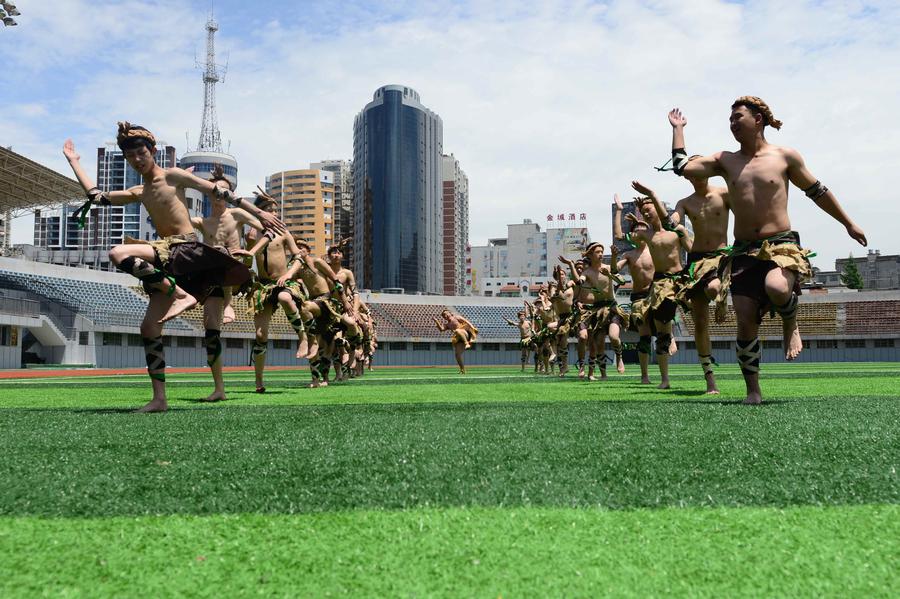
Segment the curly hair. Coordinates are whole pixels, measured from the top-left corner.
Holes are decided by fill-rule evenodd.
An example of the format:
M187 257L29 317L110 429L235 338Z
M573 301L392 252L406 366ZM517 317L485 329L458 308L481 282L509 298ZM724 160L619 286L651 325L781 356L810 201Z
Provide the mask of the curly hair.
M734 109L740 106L746 107L754 114L762 114L764 125L769 125L779 131L782 126L783 122L775 118L770 108L765 101L758 97L748 95L737 98L730 108Z

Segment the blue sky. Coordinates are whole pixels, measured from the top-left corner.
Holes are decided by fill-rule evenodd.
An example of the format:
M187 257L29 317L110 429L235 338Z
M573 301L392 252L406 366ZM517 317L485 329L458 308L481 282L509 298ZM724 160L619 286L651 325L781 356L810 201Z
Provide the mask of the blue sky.
M673 202L690 191L682 180L650 169L667 158L670 132L665 113L676 104L688 114L688 150L702 154L735 147L727 127L728 108L735 97L749 93L765 98L786 127L768 136L771 142L796 147L882 252L900 252L892 226L900 216L896 187L888 182L900 151L894 107L900 97L899 59L900 7L897 2L728 2L717 0L592 2L540 0L533 2L215 2L220 60L228 57L229 73L218 91L219 125L240 163L241 192L249 192L269 174L323 159L351 157L353 119L379 86L396 82L416 88L425 104L443 118L445 152L453 152L470 178L472 244L505 235L505 224L530 217L541 224L547 212L587 212L594 238L608 238L611 194L629 195L628 183L637 177ZM187 131L195 144L201 118L202 84L193 57L203 58L209 1L67 0L20 0L19 27L1 30L0 143L68 174L59 149L72 136L91 170L95 147L113 139L117 119L141 122L183 153ZM855 248L841 227L795 191L790 208L793 225L819 254L816 264L826 269ZM30 241L30 229L25 219L15 225L14 241Z

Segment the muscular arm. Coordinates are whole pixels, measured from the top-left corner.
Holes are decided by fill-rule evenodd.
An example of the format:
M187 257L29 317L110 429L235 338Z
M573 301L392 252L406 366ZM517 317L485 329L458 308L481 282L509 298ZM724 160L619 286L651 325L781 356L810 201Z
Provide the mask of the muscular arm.
M827 191L813 200L817 206L845 227L849 235L863 246L867 246L867 239L862 229L856 225L844 211L834 194L831 191ZM806 167L802 157L796 150L785 148L785 156L788 166L788 179L796 186L805 191L816 184L818 180L812 175Z
M325 261L320 258L315 258L310 265L330 282L332 285L338 281L337 277L332 269ZM307 256L307 260L309 260L310 256Z
M669 217L673 224L677 225L685 222L685 205L684 200L679 200L676 205L673 211L669 216Z
M622 220L623 206L617 194L615 194L614 197L616 208L613 217L613 234L614 240L621 240L625 239L622 227Z
M237 222L244 224L258 231L264 231L265 229L257 218L242 208L232 209L232 214Z
M80 162L80 155L76 152L73 141L69 138L64 145L63 152L78 181L86 192L96 189L95 182L84 169ZM114 191L105 193L105 196L111 205L124 205L140 201L143 186L139 185L123 191ZM96 198L90 198L96 202Z

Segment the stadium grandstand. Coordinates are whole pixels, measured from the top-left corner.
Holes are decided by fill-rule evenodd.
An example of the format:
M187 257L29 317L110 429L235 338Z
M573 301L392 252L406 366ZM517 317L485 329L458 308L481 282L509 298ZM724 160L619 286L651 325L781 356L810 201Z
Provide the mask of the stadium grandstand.
M106 368L141 367L145 359L138 327L148 300L129 275L53 265L12 258L0 258L0 368L18 368L28 363L87 365ZM375 360L378 365L451 365L453 357L447 334L437 331L431 319L445 308L459 312L481 329L478 341L465 360L472 365L518 364L518 332L505 319L515 320L522 298L455 297L366 293L362 295L376 318L380 346ZM801 295L800 321L806 347L800 361L900 361L900 291L875 291ZM204 367L202 311L196 308L165 325L166 360L171 366ZM243 298L234 300L238 319L223 328L224 365L246 365L255 330ZM274 317L270 330L269 365L294 365L295 336L280 310ZM730 310L725 323L712 325L713 353L719 362L729 363L734 361L735 316ZM689 315L680 315L676 335L680 348L672 363L695 363L697 359L692 337L693 323ZM782 361L780 321L767 318L761 331L765 362ZM634 343L638 338L630 332L625 341ZM634 352L626 352L626 359L636 360ZM574 361L574 347L569 354Z
M0 255L8 255L11 241L10 236L10 224L12 219L37 207L56 206L78 199L83 200L84 194L80 185L74 180L64 176L5 147L0 147L0 218L2 222L0 229Z

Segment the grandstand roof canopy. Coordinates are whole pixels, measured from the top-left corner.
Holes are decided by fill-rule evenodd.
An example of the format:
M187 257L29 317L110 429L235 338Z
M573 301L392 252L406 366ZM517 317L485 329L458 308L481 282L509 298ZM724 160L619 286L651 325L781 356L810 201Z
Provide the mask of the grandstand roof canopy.
M9 149L0 147L0 212L23 210L43 206L54 206L83 197L84 193L79 183L53 170L16 153Z

